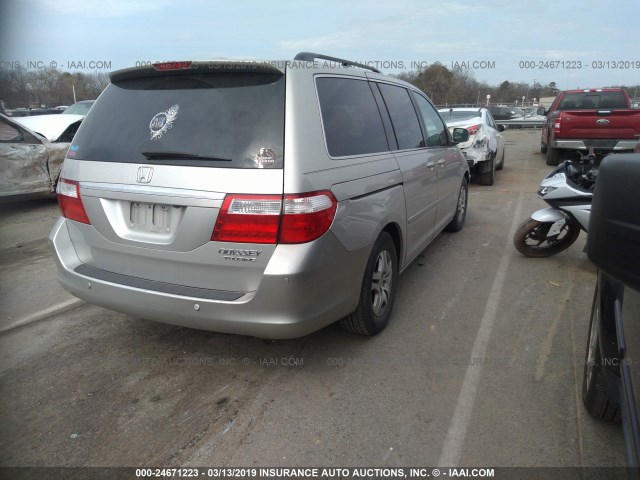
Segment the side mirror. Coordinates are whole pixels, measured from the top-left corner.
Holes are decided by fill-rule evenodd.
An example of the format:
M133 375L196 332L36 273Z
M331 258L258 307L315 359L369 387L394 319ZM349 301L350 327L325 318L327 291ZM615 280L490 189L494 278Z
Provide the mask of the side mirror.
M536 112L538 116L539 115L543 115L543 116L547 114L549 112L543 107L539 107Z
M505 131L505 125L499 124L496 126L498 127L498 131L502 132Z
M465 142L469 140L469 132L467 129L463 128L454 128L452 137L454 143L461 143Z
M602 160L599 170L593 200L588 231L587 252L590 259L600 270L636 290L640 291L640 221L640 209L636 208L640 200L640 191L637 187L640 181L640 154L633 153L629 154L610 154Z

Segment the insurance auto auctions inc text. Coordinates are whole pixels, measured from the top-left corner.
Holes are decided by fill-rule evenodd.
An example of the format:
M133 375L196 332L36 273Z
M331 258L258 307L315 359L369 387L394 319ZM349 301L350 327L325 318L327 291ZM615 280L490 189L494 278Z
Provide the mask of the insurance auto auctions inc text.
M296 478L324 478L328 479L337 478L377 478L381 479L388 478L433 478L444 477L455 478L474 477L491 478L495 476L495 471L491 468L447 468L442 470L435 468L259 468L256 472L259 478L279 479Z

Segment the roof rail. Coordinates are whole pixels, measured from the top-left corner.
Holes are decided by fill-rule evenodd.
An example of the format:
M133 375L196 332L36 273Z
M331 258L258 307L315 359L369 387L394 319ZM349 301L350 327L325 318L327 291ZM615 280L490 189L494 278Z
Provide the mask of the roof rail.
M321 59L333 62L342 64L344 66L348 66L359 67L365 69L370 70L376 73L382 73L377 69L367 65L343 59L310 52L299 52L294 58L294 60L307 61L313 62L317 59Z

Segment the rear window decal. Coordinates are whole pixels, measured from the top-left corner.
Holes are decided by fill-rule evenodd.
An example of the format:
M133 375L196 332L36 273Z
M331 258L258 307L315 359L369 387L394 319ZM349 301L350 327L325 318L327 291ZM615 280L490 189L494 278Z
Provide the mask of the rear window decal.
M274 165L276 161L277 157L275 152L271 149L266 148L262 147L259 151L255 159L258 168L268 168Z
M67 153L67 157L75 157L80 147L78 146L80 145L71 145Z
M160 139L165 132L172 128L172 124L178 115L179 105L177 104L172 106L166 111L156 114L151 120L149 126L151 134L151 140Z

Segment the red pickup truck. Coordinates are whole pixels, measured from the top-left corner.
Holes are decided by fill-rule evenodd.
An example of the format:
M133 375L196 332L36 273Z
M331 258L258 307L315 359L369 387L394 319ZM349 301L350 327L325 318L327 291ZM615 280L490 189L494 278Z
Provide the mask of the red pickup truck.
M555 166L559 163L561 154L571 151L586 151L592 146L599 157L612 152L632 152L640 140L640 109L632 109L626 90L619 88L604 88L598 89L571 90L560 92L549 109L542 112L547 118L542 131L541 152L546 154L546 164Z

